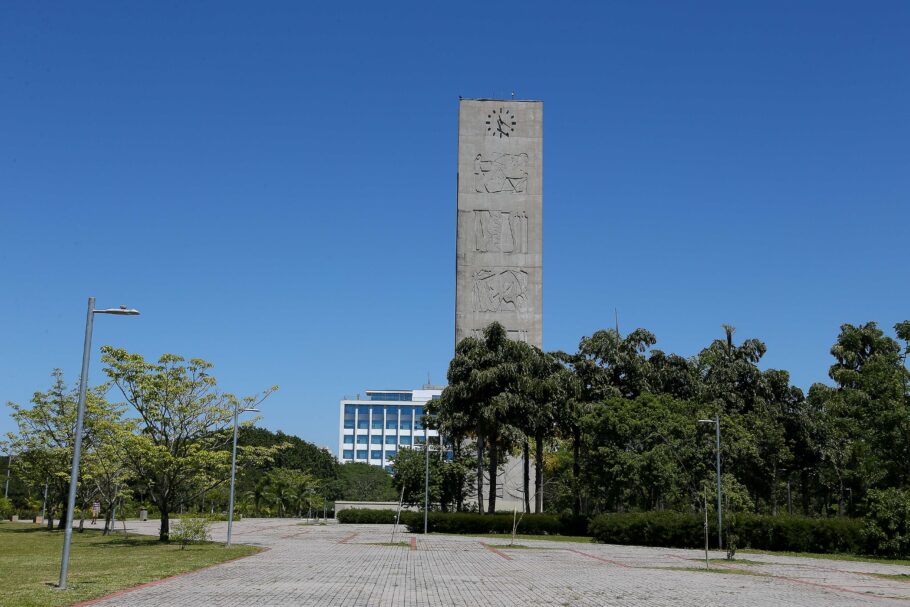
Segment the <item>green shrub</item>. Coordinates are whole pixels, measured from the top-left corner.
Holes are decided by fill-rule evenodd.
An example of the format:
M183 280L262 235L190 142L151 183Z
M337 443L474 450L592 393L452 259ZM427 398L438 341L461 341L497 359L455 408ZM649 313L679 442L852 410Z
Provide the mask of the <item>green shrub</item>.
M454 513L429 512L427 523L428 532L465 534L511 533L513 526L513 515L504 513L491 515L458 512ZM539 514L524 514L518 524L517 533L535 535L551 535L568 534L563 519L555 515ZM423 513L408 512L402 517L410 532L423 532ZM577 521L569 521L578 526Z
M842 518L819 519L791 516L772 516L737 513L735 527L736 547L766 550L831 553L840 552L858 553L864 551L865 544L861 520ZM704 519L701 515L670 512L603 513L593 518L588 531L598 542L621 544L689 548L704 547ZM716 545L716 520L709 521L710 542L712 546Z
M197 543L210 540L210 521L204 518L182 518L176 522L170 532L170 539L181 543L181 549L184 549L188 543Z
M396 519L396 511L387 509L383 510L365 509L346 509L338 512L336 517L339 523L346 524L394 524ZM402 518L407 513L402 512Z
M892 488L884 490L871 490L868 495L868 509L864 521L864 536L866 540L868 549L873 553L885 556L896 557L904 557L910 554L910 494L903 490Z
M9 518L13 513L13 506L12 502L8 498L0 497L0 521Z

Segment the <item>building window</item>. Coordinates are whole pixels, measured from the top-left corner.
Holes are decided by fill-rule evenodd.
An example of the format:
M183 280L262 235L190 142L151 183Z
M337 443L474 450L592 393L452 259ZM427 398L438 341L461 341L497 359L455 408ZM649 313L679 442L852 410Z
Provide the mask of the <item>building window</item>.
M396 436L394 435L386 435L385 440L385 444L390 445L395 445L396 443Z
M418 445L424 445L426 442L426 437L422 435L418 435L414 437L415 444Z
M381 449L379 450L371 450L371 459L377 460L382 458L382 451Z
M404 407L401 409L400 420L400 428L406 430L410 430L412 425L412 407Z
M367 459L368 450L357 450L356 453L356 459L360 459L365 460Z
M411 445L411 436L402 436L398 439L400 439L400 444L403 445Z
M395 456L397 452L396 450L386 450L385 455L387 461L393 459Z
M345 434L343 440L344 444L349 444L353 445L354 441L353 435L351 434Z
M354 454L353 450L349 449L345 449L343 452L343 459L353 459L354 455Z
M381 392L379 393L374 393L370 394L370 400L375 401L412 401L413 397L412 393L408 392Z
M382 436L378 434L372 434L370 440L371 444L382 444Z
M359 435L361 436L357 436L357 440L356 441L358 445L364 445L368 444L368 436L364 435Z
M386 429L397 429L398 419L398 407L386 407Z
M381 430L383 427L383 420L382 409L373 410L371 421L371 428Z
M422 408L416 408L414 415L414 426L415 430L423 430L423 416L424 414Z
M344 410L344 428L350 429L354 429L354 415L355 407L352 405L345 405Z
M365 406L358 407L357 426L358 429L367 429L369 426L369 407Z

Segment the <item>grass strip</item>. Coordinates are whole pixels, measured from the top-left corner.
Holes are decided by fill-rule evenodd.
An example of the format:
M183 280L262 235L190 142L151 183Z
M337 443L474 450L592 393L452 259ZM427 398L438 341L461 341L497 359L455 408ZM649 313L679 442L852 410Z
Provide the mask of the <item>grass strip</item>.
M40 525L13 523L0 523L0 605L14 605L18 607L51 607L64 606L107 595L120 590L256 553L259 549L251 546L237 545L226 548L221 544L208 543L187 546L183 551L178 544L161 544L155 537L117 534L105 536L95 530L73 533L67 590L57 590L63 538L62 531L48 531Z

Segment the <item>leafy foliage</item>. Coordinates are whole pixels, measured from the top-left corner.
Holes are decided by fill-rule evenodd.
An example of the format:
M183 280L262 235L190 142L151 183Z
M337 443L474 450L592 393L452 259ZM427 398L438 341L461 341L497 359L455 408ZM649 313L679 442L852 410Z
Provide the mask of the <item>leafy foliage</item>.
M169 537L169 516L175 505L190 501L227 481L230 453L222 448L229 438L228 430L236 410L255 407L278 387L273 387L262 394L241 399L217 389L217 380L209 373L213 365L201 359L186 361L180 356L165 353L156 363L147 362L141 355L105 346L102 359L107 365L105 372L137 414L137 432L130 435L128 448L129 462L137 477L143 480L161 515L160 540L167 541ZM275 449L248 447L239 451L238 460L267 459Z
M397 510L379 509L353 508L337 512L336 518L340 524L394 524L396 519Z
M802 517L737 514L738 547L758 549L806 552L836 552L859 553L864 551L865 545L862 520L845 518L817 519ZM592 518L588 532L598 541L603 543L688 548L704 547L704 519L699 515L667 511L657 512L611 513L598 515ZM709 520L709 533L716 533L716 525Z
M179 543L183 550L187 544L198 543L211 540L210 529L210 523L208 519L204 518L181 518L175 523L174 528L171 534L171 538Z

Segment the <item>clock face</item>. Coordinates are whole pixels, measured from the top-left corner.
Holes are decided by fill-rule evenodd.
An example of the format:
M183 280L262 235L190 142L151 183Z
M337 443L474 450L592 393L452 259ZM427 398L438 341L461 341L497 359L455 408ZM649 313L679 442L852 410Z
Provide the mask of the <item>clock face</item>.
M487 133L492 136L501 138L510 136L515 129L516 121L513 113L509 109L499 108L498 110L494 109L488 114L486 122L487 129Z

